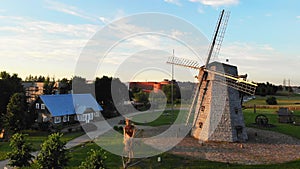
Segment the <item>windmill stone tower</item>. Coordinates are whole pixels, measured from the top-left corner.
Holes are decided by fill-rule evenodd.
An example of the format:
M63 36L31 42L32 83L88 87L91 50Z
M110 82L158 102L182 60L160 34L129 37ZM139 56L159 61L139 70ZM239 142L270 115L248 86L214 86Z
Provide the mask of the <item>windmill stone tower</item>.
M199 82L194 93L193 101L186 119L186 125L191 125L192 128L191 135L196 138L203 141L223 141L228 142L245 141L248 139L245 127L241 104L243 94L253 95L256 89L256 84L246 81L246 75L239 76L238 74L237 67L225 63L215 62L209 63L211 56L217 56L223 39L229 16L229 13L223 10L221 13L218 21L213 39L205 65L201 66L197 61L174 57L175 56L170 57L167 63L200 70L197 78Z
M226 81L225 77L215 74L208 74L207 79L202 82L203 83L199 93L198 102L196 109L197 113L194 114L194 125L192 129L191 135L196 138L203 141L224 141L228 142L245 141L248 139L247 134L245 128L244 119L241 106L241 95L239 91L233 88L223 85L222 81ZM229 74L236 77L238 76L237 67L230 65L218 62L213 62L208 65L208 69L213 70L217 72L224 72L225 74Z

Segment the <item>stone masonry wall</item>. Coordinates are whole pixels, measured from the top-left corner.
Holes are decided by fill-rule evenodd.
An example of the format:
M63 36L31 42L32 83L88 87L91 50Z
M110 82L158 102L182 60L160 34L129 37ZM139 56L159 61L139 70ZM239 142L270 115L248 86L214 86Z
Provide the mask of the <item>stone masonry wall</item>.
M224 141L229 142L244 141L248 139L247 134L245 128L244 119L242 111L239 92L236 90L221 84L215 81L215 75L209 74L208 79L204 83L208 83L207 91L203 101L203 106L198 106L200 113L196 121L196 125L192 130L192 136L200 140L205 141ZM211 69L224 72L233 75L237 75L237 68L234 66L223 64L216 62L210 64ZM200 104L204 90L205 85L202 85L199 96L197 104Z

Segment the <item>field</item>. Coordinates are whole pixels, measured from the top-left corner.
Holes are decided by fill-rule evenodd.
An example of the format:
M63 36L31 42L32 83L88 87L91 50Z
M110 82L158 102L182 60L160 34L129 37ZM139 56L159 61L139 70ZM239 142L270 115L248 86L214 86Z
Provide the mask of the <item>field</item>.
M134 169L157 168L191 168L208 169L212 168L221 169L225 168L240 169L282 169L280 168L290 169L299 168L300 164L300 159L295 161L280 164L264 165L248 165L230 164L190 158L171 154L167 152L166 153L143 159L134 159L135 161L142 160L138 164L130 168ZM278 118L276 112L277 108L269 109L271 108L257 108L255 114L253 108L248 108L243 110L246 127L256 127L254 124L256 115L263 114L269 119L269 123L274 127L260 129L269 130L289 135L298 139L300 139L300 126L296 126L291 124L286 124L278 123ZM153 112L153 114L143 114L137 115L132 118L133 121L143 121L147 123L135 122L138 125L157 126L173 124L176 119L182 119L187 111L180 115L178 110L172 111L168 110L164 112ZM71 157L67 168L73 169L77 168L86 157L87 153L90 149L98 149L99 147L96 143L88 142L70 149L70 153ZM120 156L107 152L106 153L107 158L105 161L106 168L122 168L122 161ZM297 103L300 102L300 95L288 97L280 96L276 97L280 106L298 106ZM39 134L29 133L31 135L28 139L34 146L37 151L40 143L45 139L47 134ZM252 100L246 103L246 105L266 105L265 101L266 97L257 96L255 100ZM112 146L119 147L120 143L119 141L115 141L113 136L108 140L103 140ZM9 144L7 143L0 143L0 149L1 147L0 155L9 151L9 147L3 144ZM63 136L67 140L76 137L76 133ZM300 116L300 110L295 110L294 113ZM146 122L144 119L153 119L153 121ZM161 163L157 161L158 157L162 158Z
M156 112L144 114L140 114L132 117L132 119L133 123L138 125L153 126L169 125L174 123L177 118L178 114L179 114L179 110L175 110L172 112L171 110L167 110L162 113L163 112ZM152 119L154 120L150 122L146 122L145 119ZM184 116L184 115L187 111L186 110L179 116ZM178 117L178 120L183 119L183 118ZM145 122L143 123L138 123L141 121ZM153 118L153 117L157 117L158 118ZM136 122L137 120L138 122Z
M299 168L300 160L281 164L265 165L247 165L229 164L204 160L199 160L173 155L168 153L164 153L157 156L152 157L143 159L134 159L142 161L135 166L129 168L134 169L157 168L164 168L169 169L178 168L183 168L190 169L188 168L201 169L213 169L211 168L218 169L228 168L237 169L280 169L284 168L289 169ZM80 146L74 147L72 150L72 157L67 168L74 169L86 158L86 154L89 149L96 149L100 147L94 143L87 143L84 147ZM107 159L105 161L106 167L111 169L118 169L122 168L122 164L121 157L117 155L106 152ZM157 157L161 157L162 161L157 163Z
M48 136L49 133L48 132L34 131L24 131L25 134L28 134L28 137L26 138L28 142L29 143L31 144L35 152L36 151L40 149L40 146L43 142ZM0 142L0 160L2 160L6 159L6 154L11 151L11 148L9 146L9 142ZM73 133L68 133L64 134L62 140L67 141L71 140L79 136L85 134L82 132L71 132Z
M295 95L285 96L274 96L277 100L278 105L275 106L279 107L277 106L282 106L299 107L300 109L300 95L298 94L293 94ZM266 99L271 96L267 96L263 97L261 96L256 96L256 98L245 103L243 105L247 107L252 107L254 104L258 106L267 106Z
M298 168L300 164L300 160L295 161L281 164L263 165L247 165L229 164L204 160L194 159L184 157L170 154L169 153L165 153L160 155L149 158L143 159L135 159L138 160L143 160L135 166L130 168L140 169L145 168L218 168L231 168L235 169L242 168L248 169L265 168L275 169L278 168ZM263 114L267 116L269 120L269 123L275 127L269 128L264 128L262 129L270 130L289 135L300 139L300 126L296 126L289 124L284 124L278 123L277 115L275 113L276 109L257 109L257 113L253 113L253 109L245 109L243 111L245 119L246 126L253 127L255 117L259 114ZM75 168L85 157L87 149L94 148L94 149L98 147L95 143L88 143L84 147L78 146L73 148L72 152L73 156L71 159L69 168ZM175 121L178 115L179 111L175 110L173 114L170 110L165 112L155 120L151 122L143 125L158 126L163 125L167 125ZM122 168L121 156L116 155L106 152L107 159L106 164L108 168ZM139 120L143 119L147 119L147 115L138 115L132 118L133 120L137 119ZM162 158L162 162L157 162L158 156ZM300 114L300 111L295 112ZM162 112L156 112L159 114Z
M255 123L255 117L260 114L261 114L265 115L268 119L270 124L274 125L274 127L266 128L262 128L264 129L274 131L292 136L297 138L300 139L300 126L295 126L291 124L278 123L278 117L276 113L277 109L257 109L256 113L254 113L253 109L245 109L244 111L243 109L245 123L247 127L253 127L253 123ZM295 111L295 114L300 114L300 111Z
M289 169L296 168L300 165L300 161L296 161L282 164L268 165L247 165L229 164L217 162L214 162L206 160L199 160L173 155L168 153L164 153L153 157L142 159L134 159L137 160L142 160L140 163L133 167L129 167L132 169L158 168L191 168L208 169L212 168L219 169L227 168L238 169L257 169L255 168L262 169L264 168L269 169L278 169L285 168ZM90 149L98 149L99 147L97 144L89 142L75 147L69 150L71 159L68 163L68 169L77 169L81 162L85 160L87 153ZM122 164L121 157L117 155L113 154L107 151L105 155L107 158L105 164L107 168L112 169L122 169ZM162 161L157 163L157 157L161 157ZM34 168L37 166L33 165L33 166L29 168Z

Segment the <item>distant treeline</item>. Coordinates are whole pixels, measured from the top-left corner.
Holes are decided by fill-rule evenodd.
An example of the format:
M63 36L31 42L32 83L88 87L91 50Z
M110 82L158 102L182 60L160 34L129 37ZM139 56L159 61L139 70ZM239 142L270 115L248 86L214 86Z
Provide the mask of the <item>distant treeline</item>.
M264 83L258 83L257 86L258 84L255 94L256 95L264 96L269 95L275 95L279 93L284 91L290 93L294 92L293 91L292 87L288 86L283 86L281 85L277 86L272 84L268 82Z

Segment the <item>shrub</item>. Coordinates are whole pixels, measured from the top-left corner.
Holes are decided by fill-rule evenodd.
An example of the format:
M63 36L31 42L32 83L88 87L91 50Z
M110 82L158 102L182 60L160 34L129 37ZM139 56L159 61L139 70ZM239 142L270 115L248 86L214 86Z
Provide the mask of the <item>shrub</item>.
M97 150L92 149L90 150L92 151L88 152L88 156L84 162L83 161L79 167L79 169L103 169L105 168L104 164L104 160L108 157L105 156L105 152L101 148Z
M9 161L8 165L11 166L20 167L29 166L32 160L31 160L34 156L29 153L33 150L32 147L28 144L26 143L25 138L25 134L24 134L17 133L13 135L10 140L10 144L9 144L12 149L12 151L8 153Z
M123 134L123 127L121 126L114 126L114 128L113 126L114 130L122 134Z
M272 96L273 97L269 97L266 99L266 103L269 105L277 105L277 99L276 98Z
M69 158L67 155L67 151L65 145L67 143L61 140L62 134L58 133L54 133L50 135L49 135L47 139L48 140L45 140L41 146L41 150L38 155L37 158L37 162L40 168L47 169L60 169L65 167L66 165L69 159Z

